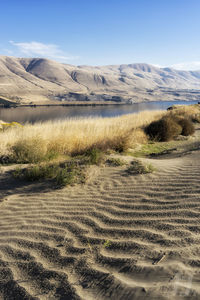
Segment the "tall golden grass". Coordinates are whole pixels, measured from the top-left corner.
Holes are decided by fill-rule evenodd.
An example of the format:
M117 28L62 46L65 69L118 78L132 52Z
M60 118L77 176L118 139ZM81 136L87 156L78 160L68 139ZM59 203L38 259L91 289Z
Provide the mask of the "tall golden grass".
M184 116L188 117L192 119L196 119L195 118L199 119L200 109L200 105L198 104L194 104L196 105L175 105L173 106L173 110L170 111L170 114L175 115L180 115L184 117Z
M111 149L121 151L131 147L138 143L143 143L148 140L143 130L143 127L166 114L164 111L145 111L137 114L131 114L118 117L108 118L103 118L71 119L55 121L49 121L41 123L30 124L26 124L22 127L14 127L0 132L0 156L5 156L18 155L18 160L23 160L23 155L29 156L34 156L33 161L41 160L48 154L73 155L83 153L89 149L95 147L104 150ZM29 157L26 162L30 162Z

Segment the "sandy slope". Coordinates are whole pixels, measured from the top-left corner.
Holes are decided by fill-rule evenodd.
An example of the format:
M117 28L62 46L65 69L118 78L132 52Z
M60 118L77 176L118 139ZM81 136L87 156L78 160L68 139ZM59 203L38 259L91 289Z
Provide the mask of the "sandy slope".
M153 165L157 166L157 172L151 174L134 176L125 174L124 167L104 167L99 170L86 185L45 192L16 190L7 194L6 200L0 204L0 299L100 299L200 299L200 151L195 151L190 154L178 158L168 159L151 160Z

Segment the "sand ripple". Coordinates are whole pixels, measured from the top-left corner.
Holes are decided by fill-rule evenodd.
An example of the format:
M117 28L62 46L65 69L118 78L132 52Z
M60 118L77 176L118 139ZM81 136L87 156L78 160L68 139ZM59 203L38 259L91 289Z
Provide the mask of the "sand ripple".
M116 168L106 167L88 184L45 193L35 193L10 195L0 206L0 299L7 299L127 299L200 299L200 158L200 152L196 151L190 155L175 159L161 160L152 160L158 171L152 174L126 177L122 167Z

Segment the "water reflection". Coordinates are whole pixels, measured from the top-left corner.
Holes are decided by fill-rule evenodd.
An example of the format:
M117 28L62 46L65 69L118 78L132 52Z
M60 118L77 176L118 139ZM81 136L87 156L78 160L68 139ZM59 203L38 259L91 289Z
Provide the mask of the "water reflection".
M0 108L0 120L7 122L15 121L22 123L29 122L34 123L34 122L50 120L71 118L84 117L94 117L98 116L103 117L108 117L117 116L125 114L135 113L146 110L154 110L159 109L164 110L173 104L194 104L199 102L197 101L173 101L175 102L167 101L159 101L161 102L139 103L128 105L116 105L94 106L61 106L39 107L32 107L4 108Z

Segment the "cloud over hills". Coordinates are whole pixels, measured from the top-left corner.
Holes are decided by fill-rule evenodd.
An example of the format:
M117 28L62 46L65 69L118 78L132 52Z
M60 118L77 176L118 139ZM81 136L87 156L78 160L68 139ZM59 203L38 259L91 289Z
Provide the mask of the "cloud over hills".
M171 67L178 70L191 70L195 71L196 70L200 70L200 61L192 61L190 62L184 62L175 64L174 63Z
M28 42L18 42L10 41L10 44L16 47L22 55L22 56L33 57L43 57L56 60L63 61L63 62L76 59L78 58L78 56L74 56L68 55L62 50L61 50L59 46L54 44L46 44L34 41Z

